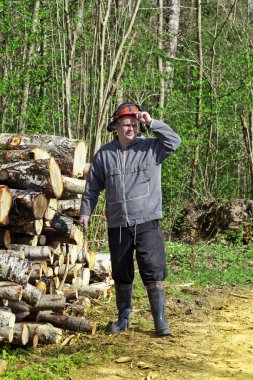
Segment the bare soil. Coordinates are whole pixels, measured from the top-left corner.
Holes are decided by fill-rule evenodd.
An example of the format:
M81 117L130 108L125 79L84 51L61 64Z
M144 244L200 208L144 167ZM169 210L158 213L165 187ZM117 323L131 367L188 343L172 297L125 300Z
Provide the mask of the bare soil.
M106 380L139 379L151 380L155 379L164 380L202 379L215 380L222 379L253 380L253 288L229 288L200 290L196 288L188 287L182 289L186 295L178 297L168 297L166 308L166 313L172 329L173 334L169 337L157 338L152 330L152 324L147 304L145 310L133 310L133 327L126 332L114 335L106 335L103 329L94 335L94 344L98 343L107 349L112 347L112 354L106 357L104 361L79 370L72 379L76 380L87 379ZM143 325L143 318L151 328L140 328L140 324ZM112 303L109 308L115 308Z

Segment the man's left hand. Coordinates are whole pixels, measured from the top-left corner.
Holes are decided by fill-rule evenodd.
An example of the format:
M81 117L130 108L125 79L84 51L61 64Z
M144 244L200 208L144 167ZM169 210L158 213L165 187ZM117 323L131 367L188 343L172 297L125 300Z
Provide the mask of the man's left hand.
M137 120L142 123L144 123L148 125L150 125L152 121L152 119L148 112L144 111L145 112L138 112L136 115Z

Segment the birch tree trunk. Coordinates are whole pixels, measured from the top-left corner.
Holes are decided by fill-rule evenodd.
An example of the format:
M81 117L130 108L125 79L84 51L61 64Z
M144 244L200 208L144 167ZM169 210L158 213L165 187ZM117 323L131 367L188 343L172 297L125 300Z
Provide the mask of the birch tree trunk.
M169 9L169 13L166 25L166 29L165 29L168 42L165 43L165 50L167 54L167 58L165 66L165 87L167 102L172 90L173 83L174 69L174 59L176 55L177 47L178 36L180 16L180 0L167 0L167 5Z
M26 122L26 113L28 102L29 95L30 81L30 77L29 72L33 55L34 54L35 46L35 38L33 38L29 48L26 62L25 67L25 75L24 80L23 93L20 110L20 123L19 127L20 131L24 133L25 132ZM34 3L33 15L32 17L33 19L31 29L31 34L35 36L36 30L36 24L38 23L39 19L39 14L40 0L35 0Z
M71 77L74 66L74 59L77 39L79 34L82 27L83 16L84 6L84 0L79 1L79 7L77 13L73 19L77 19L77 23L72 33L71 28L71 22L69 8L69 0L63 0L64 8L67 38L67 55L65 71L65 83L66 105L66 124L67 136L72 139L71 115L71 101L72 79Z
M247 112L244 109L241 114L241 121L243 132L244 141L247 153L249 166L250 180L250 189L251 199L253 199L253 111Z
M202 39L202 17L201 0L196 0L196 6L197 10L196 14L197 34L197 42L198 64L198 94L196 100L196 117L195 121L196 135L196 140L197 140L195 148L194 159L193 159L191 175L190 179L188 199L189 201L193 199L193 195L196 189L197 170L199 165L200 141L199 143L201 125L202 117L202 97L203 75L203 62Z

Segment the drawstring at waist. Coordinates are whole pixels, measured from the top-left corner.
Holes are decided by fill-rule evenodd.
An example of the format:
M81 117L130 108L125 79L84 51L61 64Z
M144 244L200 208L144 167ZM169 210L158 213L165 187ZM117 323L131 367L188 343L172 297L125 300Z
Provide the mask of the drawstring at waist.
M135 224L134 227L134 245L136 245L137 228L137 224ZM122 227L120 224L119 231L119 244L121 244L122 240Z
M134 237L134 245L136 245L136 226L137 226L135 222L135 226Z
M120 233L119 242L121 245L121 224L120 227Z

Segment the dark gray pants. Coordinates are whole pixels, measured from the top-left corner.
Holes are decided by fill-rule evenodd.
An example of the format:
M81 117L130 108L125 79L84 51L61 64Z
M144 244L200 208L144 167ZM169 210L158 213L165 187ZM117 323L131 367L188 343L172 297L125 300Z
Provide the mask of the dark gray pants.
M134 277L134 263L133 261L134 249L136 249L136 258L139 270L143 283L145 286L158 281L163 281L167 275L167 270L166 265L163 234L159 225L159 220L156 220L133 226L117 228L108 228L109 245L112 265L112 277L117 284L132 284Z

